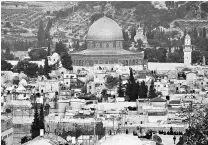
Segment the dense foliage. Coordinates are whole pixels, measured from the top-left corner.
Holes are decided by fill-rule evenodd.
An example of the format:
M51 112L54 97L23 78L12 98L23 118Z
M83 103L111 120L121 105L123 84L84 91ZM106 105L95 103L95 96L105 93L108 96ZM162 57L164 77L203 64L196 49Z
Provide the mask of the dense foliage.
M126 88L126 100L131 101L137 101L135 100L139 98L138 97L139 91L138 92L139 87L139 83L136 82L134 78L132 69L130 69L130 75Z
M177 145L191 144L200 145L207 145L208 143L208 109L205 107L204 106L200 108L194 108L196 107L192 106L193 105L189 106L185 112L187 115L188 117L189 127L190 128L186 129L185 135L184 133L183 136L181 136ZM190 113L193 113L194 111L194 114L190 116Z
M116 77L110 76L106 76L105 86L109 89L111 89L116 86L117 86L117 85L119 81L120 80Z
M65 69L69 70L73 70L72 64L72 60L70 55L68 53L64 53L62 57L61 58L62 65Z
M19 61L15 67L14 66L14 71L19 73L22 72L28 76L29 77L37 77L38 75L39 68L37 64L35 63L31 63L27 61Z
M39 115L37 105L35 105L34 111L35 109L34 116L34 121L32 122L31 129L31 135L32 139L33 139L38 136L39 136L40 131L39 128Z
M28 53L32 61L33 60L39 60L44 59L47 55L47 51L41 48L39 49L34 49L30 51L28 52L30 53Z
M154 87L154 81L152 80L150 85L149 92L149 97L150 99L154 98L158 96L156 92L156 89Z
M119 74L119 83L117 93L118 93L118 97L124 97L124 92L122 88L123 87L122 82L121 76Z
M4 71L11 71L12 67L13 67L11 63L9 63L6 61L2 59L1 60L1 70Z
M19 40L9 41L1 40L1 48L2 50L6 50L8 47L10 50L17 51L27 51L28 49L28 48L32 47L36 48L37 46L37 41L30 41L24 40L26 41Z

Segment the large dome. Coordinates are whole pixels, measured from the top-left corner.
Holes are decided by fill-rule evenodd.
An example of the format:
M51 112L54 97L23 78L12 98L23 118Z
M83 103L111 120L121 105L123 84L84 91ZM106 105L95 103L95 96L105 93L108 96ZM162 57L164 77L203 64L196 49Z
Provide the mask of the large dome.
M87 37L87 40L91 40L106 41L123 40L123 34L121 29L119 25L113 20L107 17L102 17L96 21L90 26Z

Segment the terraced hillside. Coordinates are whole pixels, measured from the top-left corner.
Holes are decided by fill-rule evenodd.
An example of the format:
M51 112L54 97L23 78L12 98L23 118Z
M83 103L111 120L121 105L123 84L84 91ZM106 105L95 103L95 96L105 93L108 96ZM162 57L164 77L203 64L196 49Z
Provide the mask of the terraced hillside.
M185 26L182 22L176 19L181 18L181 20L194 19L195 13L200 13L201 10L199 8L201 3L199 2L196 3L198 9L196 10L192 5L188 5L190 10L189 9L187 13L182 6L186 5L186 1L180 6L170 8L169 10L165 9L154 8L154 5L149 4L132 2L132 3L128 2L119 4L120 3L111 2L104 5L104 7L99 7L102 5L98 2L89 2L82 7L78 4L85 2L71 2L67 1L61 2L57 1L51 2L39 2L4 2L1 7L2 13L1 17L3 26L6 22L10 22L12 26L17 28L26 29L29 33L34 36L37 31L39 21L41 18L45 26L47 22L48 17L53 18L53 25L51 31L52 36L57 30L66 33L66 36L70 38L85 38L89 27L92 24L91 19L93 15L100 13L110 14L115 21L122 27L126 30L131 28L133 25L134 27L140 22L149 21L155 21L154 28L158 25L162 25L166 22L166 26L171 24L175 27L189 27L189 22ZM72 7L73 5L78 7L72 12L68 13L66 17L57 18L56 12L63 12ZM208 23L204 22L199 26L202 27ZM179 26L175 26L175 22L179 22ZM89 9L87 5L89 5Z

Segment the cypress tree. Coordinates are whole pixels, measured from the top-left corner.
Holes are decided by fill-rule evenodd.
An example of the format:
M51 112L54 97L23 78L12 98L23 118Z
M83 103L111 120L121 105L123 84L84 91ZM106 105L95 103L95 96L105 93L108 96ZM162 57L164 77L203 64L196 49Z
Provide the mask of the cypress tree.
M42 129L44 130L44 134L45 133L45 129L44 118L44 113L43 104L41 104L39 118L39 130Z
M149 98L151 99L157 97L156 90L154 87L154 81L152 79L149 91Z
M61 60L63 67L67 69L68 70L72 70L73 69L72 66L72 61L71 57L68 53L64 53L64 54L61 59Z
M48 54L46 55L50 56L51 52L50 47L50 39L49 37L48 46Z
M67 51L64 44L60 41L58 42L60 43L56 43L55 52L59 54L60 56L62 53L66 53Z
M136 100L138 97L138 90L139 88L138 83L135 82L132 69L130 67L130 76L127 84L126 93L127 96L125 97L128 97L127 100L132 101L136 101Z
M60 43L56 42L55 47L55 52L58 53L59 48L59 44Z
M1 139L1 145L6 145L6 142L5 141Z
M184 32L184 38L186 36L187 32L186 28Z
M193 33L193 37L195 40L198 36L198 33L196 27L195 27L192 33Z
M49 69L48 60L47 56L45 57L44 68L44 74L47 78L49 75L48 72L49 74Z
M122 80L120 74L119 77L119 82L118 93L118 97L124 97L124 93L122 89Z
M131 83L135 82L133 74L132 68L130 68L130 75L129 80Z
M134 36L136 35L136 31L135 28L132 28L131 31L131 41L134 41Z
M50 37L50 30L52 26L52 22L50 18L49 19L47 25L45 29L45 39L49 39Z
M40 134L39 129L39 115L38 111L37 104L35 104L35 108L33 109L35 109L34 116L34 120L31 126L31 135L32 139L33 139L38 136L39 136L39 132Z
M44 43L45 36L44 33L45 35L44 31L42 19L41 18L39 25L37 37L38 37L38 41L39 47L43 47Z
M204 26L203 31L203 38L206 38L206 28Z
M139 97L142 98L147 98L148 87L146 86L144 81L142 81L140 86Z

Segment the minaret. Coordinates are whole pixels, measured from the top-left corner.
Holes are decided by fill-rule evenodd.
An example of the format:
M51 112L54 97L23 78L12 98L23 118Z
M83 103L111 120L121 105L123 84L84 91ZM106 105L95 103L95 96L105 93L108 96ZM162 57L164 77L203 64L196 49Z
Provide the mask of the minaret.
M185 37L185 40L183 48L184 47L183 51L184 53L184 63L186 66L190 66L192 62L191 54L192 52L191 37L189 35L188 33Z

